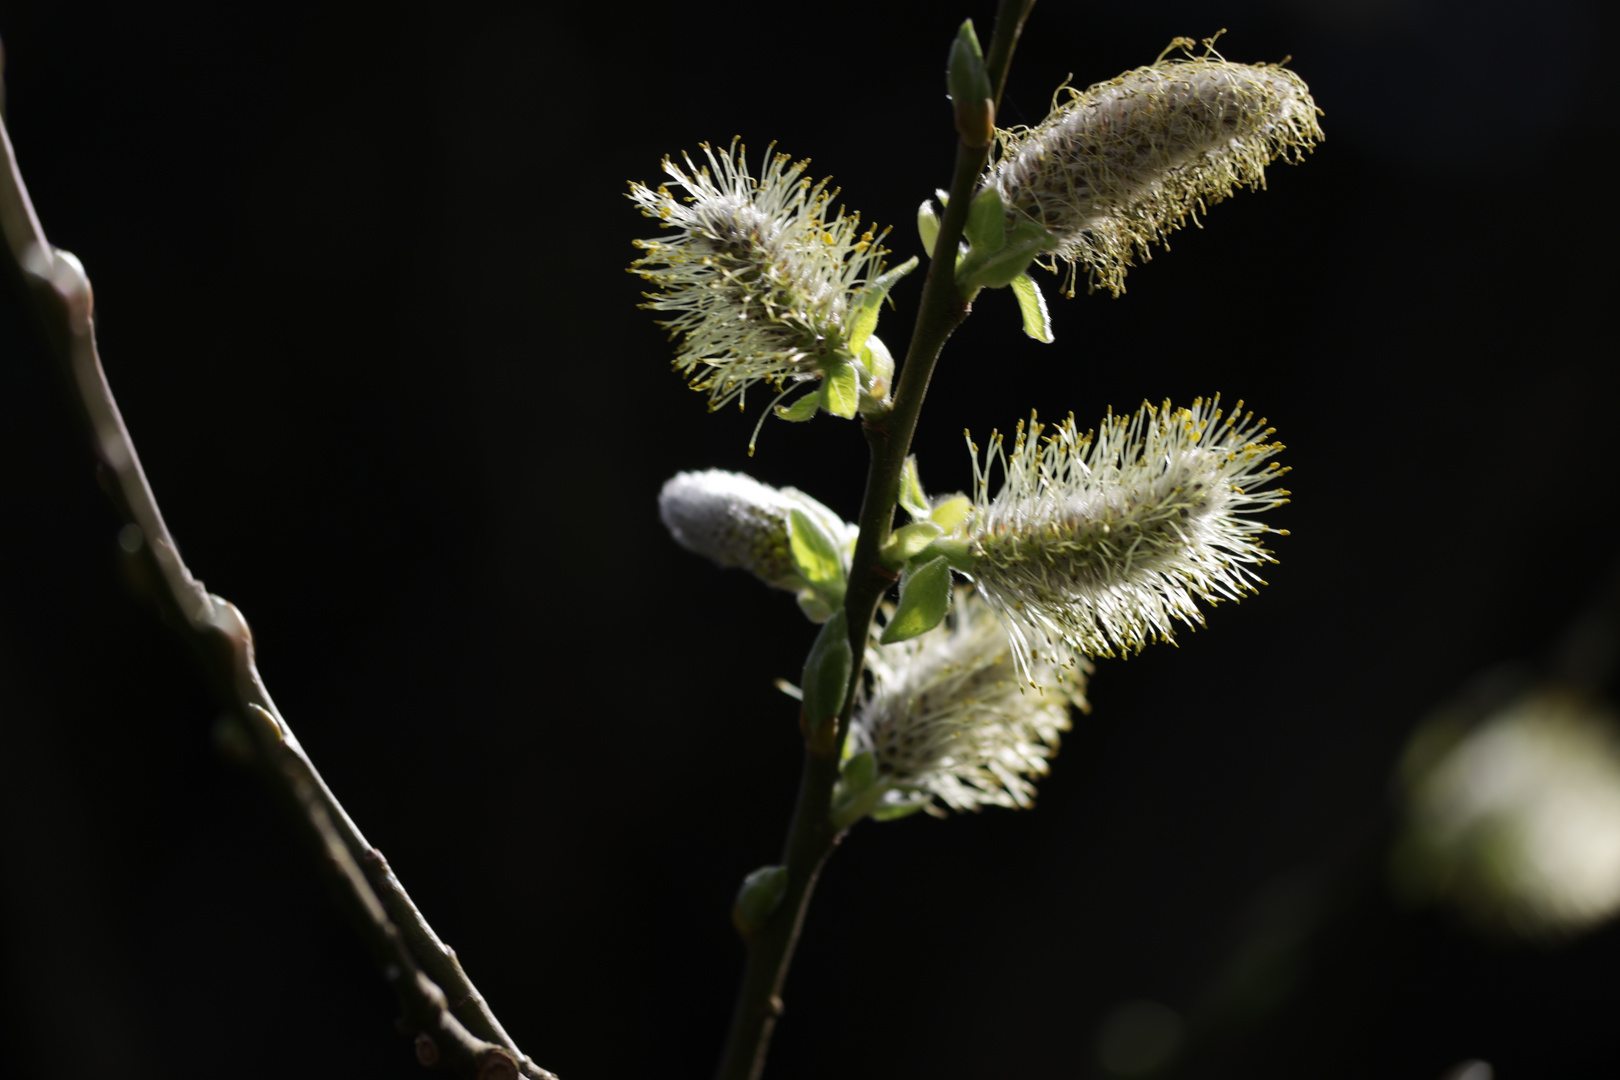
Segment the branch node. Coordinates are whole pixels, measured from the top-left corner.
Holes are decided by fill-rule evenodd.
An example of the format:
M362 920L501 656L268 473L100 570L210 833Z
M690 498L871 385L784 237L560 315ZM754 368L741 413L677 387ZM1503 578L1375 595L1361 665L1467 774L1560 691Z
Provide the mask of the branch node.
M516 1062L505 1050L495 1048L487 1051L479 1058L477 1069L477 1080L519 1080L519 1070Z

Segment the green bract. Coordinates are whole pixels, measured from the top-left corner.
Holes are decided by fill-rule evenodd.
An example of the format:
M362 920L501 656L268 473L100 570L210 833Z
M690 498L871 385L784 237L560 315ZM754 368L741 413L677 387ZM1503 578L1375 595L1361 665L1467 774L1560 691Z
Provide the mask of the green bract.
M1043 295L1034 280L1026 273L1020 273L1013 278L1010 284L1019 305L1026 335L1044 343L1052 343L1054 339L1052 333L1049 312Z
M828 365L822 383L820 403L822 408L832 414L846 418L852 418L856 415L859 399L859 380L854 366L845 360Z
M929 503L920 482L916 458L913 454L905 460L902 469L899 497L899 503L914 520L926 518L930 512Z
M927 520L913 522L894 531L880 553L880 560L891 569L902 567L931 545L933 541L944 535L945 530L938 524Z
M934 628L942 621L950 605L951 585L950 566L945 558L937 557L909 571L902 577L900 599L895 614L885 627L880 640L885 645L907 640Z
M848 624L844 611L838 610L824 623L806 660L802 680L803 706L807 729L812 735L825 724L837 716L842 707L853 661L848 635Z
M815 591L823 595L831 607L841 603L845 587L845 570L843 554L838 540L828 532L823 523L804 511L795 508L790 513L789 546L795 566L805 582Z

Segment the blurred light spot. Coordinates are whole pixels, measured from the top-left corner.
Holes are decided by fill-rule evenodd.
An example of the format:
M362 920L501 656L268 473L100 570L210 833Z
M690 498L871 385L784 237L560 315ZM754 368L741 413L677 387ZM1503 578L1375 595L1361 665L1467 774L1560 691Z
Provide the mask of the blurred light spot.
M1099 1026L1096 1048L1099 1062L1106 1071L1116 1076L1138 1076L1150 1073L1167 1063L1175 1053L1181 1038L1182 1022L1173 1010L1152 1001L1136 1000L1119 1004L1106 1015Z
M1441 1080L1493 1080L1494 1071L1491 1065L1484 1061L1476 1059L1469 1059L1458 1064L1442 1075Z
M133 555L139 552L143 543L143 533L139 526L132 523L128 523L121 527L117 535L117 541L119 546L125 553Z
M1408 814L1405 834L1395 849L1392 870L1396 887L1411 899L1445 902L1483 928L1533 937L1572 933L1595 926L1620 911L1620 736L1608 710L1566 692L1544 689L1525 695L1464 734L1432 722L1419 729L1409 745L1404 776Z

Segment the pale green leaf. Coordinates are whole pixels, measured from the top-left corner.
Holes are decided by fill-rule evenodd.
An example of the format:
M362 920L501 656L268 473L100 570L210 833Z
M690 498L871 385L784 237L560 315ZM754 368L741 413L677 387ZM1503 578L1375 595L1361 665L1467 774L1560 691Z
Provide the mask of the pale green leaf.
M885 627L880 640L885 645L910 639L932 629L942 621L949 607L952 585L950 568L945 557L938 557L910 571L902 578L900 599L894 616Z
M947 501L932 509L928 514L928 519L939 525L947 533L954 533L967 518L972 510L972 502L964 496L958 496Z
M847 346L852 353L859 354L867 339L875 330L883 302L894 285L913 270L920 263L915 256L867 283L854 301L850 315L850 329Z
M824 374L819 402L829 413L846 418L853 418L856 414L859 396L858 376L853 365L847 362L838 362L828 367Z
M944 530L934 522L924 520L914 522L893 531L880 553L880 561L887 566L893 568L902 566L926 548L935 540L944 535Z
M818 392L809 392L789 405L776 407L776 414L779 418L791 422L802 422L811 419L818 410L820 403L820 396Z
M1052 343L1054 339L1052 333L1049 313L1044 296L1035 281L1026 273L1020 273L1011 281L1011 287L1021 310L1025 335L1045 343Z
M869 816L875 821L891 821L910 816L924 809L932 799L924 793L910 801L880 804L871 811Z
M843 566L836 541L815 517L796 508L791 510L789 535L790 549L797 571L806 581L818 586L843 579Z
M900 504L914 520L927 518L930 514L929 504L920 482L916 458L913 454L907 458L903 466L899 498Z
M885 344L874 334L870 334L860 352L863 364L872 378L875 392L886 392L886 388L893 375L895 365L892 354Z
M877 776L875 756L871 750L864 750L852 756L844 763L840 779L846 798L853 798L872 786Z
M1007 240L1007 232L1005 207L995 187L988 187L972 200L963 233L976 253L988 255L1002 248Z

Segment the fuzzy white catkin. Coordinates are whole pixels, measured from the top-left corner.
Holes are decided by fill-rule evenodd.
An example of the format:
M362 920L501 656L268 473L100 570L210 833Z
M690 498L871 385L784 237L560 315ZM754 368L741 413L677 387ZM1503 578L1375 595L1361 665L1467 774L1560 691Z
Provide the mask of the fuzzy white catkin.
M1067 672L1039 663L1034 671L1042 686L1028 690L1017 671L1007 633L985 601L970 589L961 592L946 625L900 644L870 647L866 663L873 680L857 711L851 733L852 749L873 752L879 780L894 787L886 797L889 806L902 806L925 798L937 814L937 803L958 811L986 805L1026 808L1032 805L1036 779L1048 772L1048 759L1057 751L1060 733L1070 728L1070 707L1085 709L1085 667Z
M822 503L793 488L773 488L743 474L721 470L679 473L665 484L659 495L660 518L673 537L684 547L725 567L742 567L774 587L797 591L805 586L796 569L789 545L791 511L799 509L818 521L831 537L847 542L855 529Z
M1137 651L1150 641L1171 639L1176 623L1196 625L1204 621L1196 601L1236 600L1262 581L1250 567L1274 561L1259 539L1266 532L1287 535L1248 516L1287 502L1287 491L1267 486L1288 470L1269 460L1284 447L1268 439L1274 432L1239 403L1227 417L1216 398L1195 400L1191 408L1144 404L1132 417L1109 415L1096 431L1080 432L1071 415L1043 439L1040 424L1020 425L1011 455L994 432L982 463L975 452L975 506L967 527L972 579L1006 626L1020 673L1032 680L1038 663L1069 664L1082 657ZM989 477L998 463L1004 477L993 497Z
M1245 65L1205 56L1158 62L1081 91L1065 87L1070 97L1036 127L999 133L997 160L984 181L996 188L1011 212L1026 214L1060 238L1053 256L1070 264L1069 292L1076 272L1085 269L1095 286L1122 293L1126 267L1150 256L1150 246L1205 208L1242 186L1262 187L1266 165L1277 157L1297 161L1323 137L1315 104L1299 75L1278 65Z
M673 315L662 323L680 343L674 364L694 388L709 393L711 410L741 399L749 387L761 381L774 388L820 377L833 357L847 347L852 300L866 282L880 272L883 252L871 229L861 230L859 215L834 212L831 204L837 193L826 180L813 183L804 175L808 163L770 152L757 179L747 168L745 148L736 140L723 152L703 143L702 166L683 155L679 162L666 158L662 168L685 195L632 182L630 196L645 216L659 220L673 234L633 242L645 253L629 267L652 286L643 307Z

